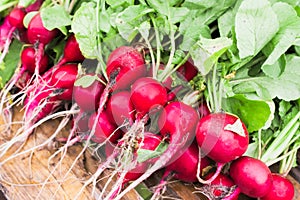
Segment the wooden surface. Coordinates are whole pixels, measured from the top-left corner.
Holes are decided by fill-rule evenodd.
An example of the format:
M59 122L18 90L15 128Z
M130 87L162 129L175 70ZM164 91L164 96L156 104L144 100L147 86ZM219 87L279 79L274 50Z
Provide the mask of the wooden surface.
M57 143L52 143L36 150L17 157L0 166L0 188L8 199L15 200L26 200L37 199L41 200L45 199L73 200L79 190L83 187L84 181L88 179L92 173L96 171L98 165L98 161L92 157L88 150L79 157L78 156L82 150L82 145L75 145L69 148L65 156L60 165L56 165L60 160L60 154L49 161L50 156L57 150L53 146ZM195 193L194 185L188 184L184 184L178 181L173 181L167 185L167 191L163 194L164 199L176 199L201 200L206 198L199 194ZM42 143L55 131L60 119L56 119L45 123L36 130L29 138L21 150L25 150ZM161 176L161 170L144 183L150 189L157 184ZM78 199L86 200L95 199L92 195L92 186L87 186ZM137 200L140 198L135 191L131 191L122 199L127 200ZM2 126L0 126L0 143L2 143L10 137L8 132L4 131ZM300 188L299 183L290 177L294 184L296 189L296 194L295 199L300 200L299 192ZM20 121L22 114L16 108L14 111L14 121ZM67 136L69 132L70 127L66 126L57 137ZM107 182L104 178L99 181L95 195L101 191L101 186ZM8 155L1 159L1 163L6 158L13 153L16 148L12 148ZM69 174L67 171L77 157L78 158ZM19 126L13 125L11 130L13 134ZM106 171L103 176L109 176L110 172ZM4 123L0 121L0 125Z

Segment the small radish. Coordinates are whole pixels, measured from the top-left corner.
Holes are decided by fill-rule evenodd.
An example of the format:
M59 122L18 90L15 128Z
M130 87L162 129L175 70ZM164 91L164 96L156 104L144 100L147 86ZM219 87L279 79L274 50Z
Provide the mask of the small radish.
M232 179L228 176L222 173L220 173L210 184L202 186L203 187L199 188L199 191L210 199L238 200L238 195L239 197L240 191L238 190L236 190L236 186ZM214 173L212 172L208 174L207 174L205 178L208 179L209 179L214 176Z
M32 44L38 44L38 47L35 54L36 56L36 60L35 64L36 66L35 70L38 72L42 57L44 53L45 44L46 45L50 42L56 37L58 33L58 29L51 30L47 30L44 26L41 18L40 13L37 13L31 20L28 25L27 33L28 41Z
M54 67L55 68L57 68L66 63L73 62L81 62L85 59L80 50L78 42L77 42L75 37L74 34L71 34L68 38L65 45L64 50L64 52L62 57L59 61Z
M149 112L151 108L152 109L158 108L165 105L167 101L167 92L164 86L159 82L152 78L148 77L144 77L140 78L134 82L131 88L131 100L133 104L136 109L142 116Z
M24 67L32 74L35 72L35 49L32 47L26 47L28 48L24 48L21 54L21 61ZM39 69L39 73L41 74L46 71L47 67L48 67L48 63L49 59L47 55L45 54L44 54L41 59L40 67Z
M114 50L109 56L107 62L107 66L106 70L109 79L111 83L111 81L115 81L116 83L117 84L113 86L115 89L124 89L129 87L133 82L139 78L144 76L146 73L146 66L142 54L132 47L128 46L121 46Z
M14 27L18 29L22 29L24 28L23 21L24 18L26 14L25 10L23 8L19 8L17 7L15 8L9 13L8 18L10 24Z
M95 113L90 116L89 123L88 125L90 130L92 131L95 122L96 124L93 137L92 136L92 141L99 143L101 143L105 142L109 137L109 141L113 143L114 143L119 139L121 135L121 132L118 128L117 130L117 126L109 120L109 117L107 113L105 112L101 112L101 115L100 113L97 123L96 121L97 117L97 113Z
M266 195L270 192L272 187L273 181L272 175L270 170L265 163L257 159L246 156L243 156L233 161L230 166L230 175L240 191L245 194L251 197L256 198L262 197Z
M179 158L166 167L165 171L161 180L152 197L152 199L159 197L163 188L167 183L167 179L171 174L176 179L178 179L187 182L196 182L197 180L197 173L199 158L199 150L198 146L194 141L183 153ZM206 157L204 157L200 159L201 165L200 171L203 172L203 168L204 169L210 165L210 160Z
M51 84L54 88L60 89L64 90L58 96L59 99L66 100L72 100L74 83L76 79L78 69L77 64L66 64L56 69L58 70L55 70L50 80Z
M291 181L284 177L278 174L272 174L273 182L271 189L266 195L260 198L260 200L293 200L294 198L295 191L294 190L294 186L291 182Z
M39 10L41 6L44 1L45 0L36 0L36 1L25 8L25 10L28 14L28 12L37 11Z
M94 112L98 109L100 97L105 87L100 81L96 80L89 86L87 87L78 86L74 86L73 91L73 96L75 101L81 109L85 111L86 112Z
M10 41L7 42L8 39L12 37L13 31L10 30L14 27L9 23L9 21L8 17L5 17L3 22L1 26L0 27L0 52L2 52L5 48L6 43L10 44Z
M131 100L131 95L129 91L119 91L117 92L112 94L107 103L107 111L111 117L111 120L114 120L117 125L121 126L126 121L128 121L130 125L134 122L135 118L135 114L134 107Z
M197 126L196 135L196 139L203 153L213 160L217 162L218 169L215 175L211 179L204 181L199 179L200 183L206 184L210 183L220 172L223 166L227 163L231 161L236 159L244 154L248 146L249 140L248 132L244 123L237 117L233 115L226 113L213 113L201 118Z

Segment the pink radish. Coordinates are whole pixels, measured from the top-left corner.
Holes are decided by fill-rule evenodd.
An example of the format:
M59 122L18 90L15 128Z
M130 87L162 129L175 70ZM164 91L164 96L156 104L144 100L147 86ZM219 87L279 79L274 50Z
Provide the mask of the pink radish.
M245 194L251 197L256 198L262 197L266 195L270 192L272 187L273 181L272 175L270 170L265 163L257 159L245 156L242 156L236 160L231 163L230 168L230 175L240 191Z
M294 186L291 181L284 177L279 174L272 174L273 182L271 189L266 195L260 198L260 200L293 200L294 198L295 191L294 190Z
M167 92L164 86L160 83L154 79L149 77L143 77L141 78L140 78L134 82L131 88L131 100L138 113L142 116L149 112L152 109L158 108L166 104L167 100Z
M204 181L199 179L200 182L208 184L216 177L221 170L224 164L236 159L244 154L248 146L249 140L248 132L244 123L237 117L233 115L225 113L212 113L200 119L197 126L196 137L198 143L203 153L213 160L217 162L218 169L215 175L211 179Z
M27 12L38 11L40 8L44 0L36 0L36 1L25 8L26 13Z

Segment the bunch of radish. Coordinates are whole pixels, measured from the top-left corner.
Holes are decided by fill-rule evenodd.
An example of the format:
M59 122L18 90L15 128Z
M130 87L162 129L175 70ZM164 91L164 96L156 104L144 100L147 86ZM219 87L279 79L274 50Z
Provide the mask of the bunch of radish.
M0 28L0 65L7 54L12 39L19 39L23 45L20 55L20 62L16 71L0 93L0 113L7 118L12 108L21 103L24 114L21 127L11 139L0 144L0 165L27 152L32 151L54 140L60 143L60 148L54 153L53 157L73 145L80 144L84 146L83 151L91 147L95 152L103 154L97 170L84 184L81 191L77 191L77 199L85 187L91 184L95 184L105 170L110 169L112 173L99 195L99 199L120 199L129 191L158 171L164 171L161 180L153 190L152 200L159 199L166 189L169 180L174 179L197 184L196 190L211 199L236 200L241 193L250 197L265 200L278 199L293 200L294 188L290 181L280 174L271 171L268 163L263 161L264 156L251 157L246 155L250 143L253 138L246 125L238 115L226 112L221 101L224 97L221 93L224 86L223 77L217 80L217 63L212 69L210 73L203 75L194 64L189 52L181 52L180 61L175 61L175 49L164 51L157 47L152 49L147 39L141 40L146 44L129 43L109 50L108 56L100 55L97 67L84 66L85 57L78 41L81 35L68 29L65 33L59 29L48 30L44 25L39 8L43 2L39 0L25 8L17 6L6 16ZM64 125L71 121L72 126L68 138L57 137L61 125L46 142L23 153L20 147L12 156L2 160L11 147L20 143L24 144L33 131L44 122L61 116L61 124ZM299 128L300 112L290 127ZM28 26L24 27L24 19L28 13L32 14ZM62 48L60 58L54 58L57 46ZM169 54L160 57L160 53ZM99 47L99 54L104 50ZM205 87L199 90L200 85Z

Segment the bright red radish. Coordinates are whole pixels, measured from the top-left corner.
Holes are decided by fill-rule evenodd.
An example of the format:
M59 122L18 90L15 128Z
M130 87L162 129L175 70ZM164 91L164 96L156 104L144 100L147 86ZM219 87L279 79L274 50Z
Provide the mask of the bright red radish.
M122 46L112 51L108 58L106 71L110 81L115 81L116 85L112 87L116 89L123 89L127 88L136 80L140 77L144 76L146 73L146 66L142 54L132 47L128 46Z
M270 191L264 196L259 199L262 200L293 200L294 198L294 192L295 194L293 183L292 185L291 181L284 177L279 174L272 174L273 179L273 183Z
M243 156L233 161L230 166L230 176L241 191L243 193L251 197L256 198L262 197L266 195L270 192L272 187L273 181L272 175L270 170L265 163L257 159L245 156Z
M159 82L152 78L148 77L142 77L135 81L132 86L131 91L131 100L133 104L137 111L143 115L149 112L151 110L149 109L154 109L164 105L167 101L167 92L164 86Z
M73 98L80 108L86 112L94 112L98 109L100 97L105 87L100 81L96 80L89 86L87 87L78 86L74 86L73 93Z
M199 160L199 149L196 143L193 142L183 153L179 158L166 167L166 173L175 172L174 177L177 179L188 182L196 182L197 180L197 168ZM207 157L203 157L202 159L201 157L201 166L200 170L202 173L202 170L210 165L210 161Z
M239 195L239 192L235 192L235 184L231 178L226 175L222 173L220 173L209 185L205 185L203 188L203 193L211 199L227 199L223 197L227 197L230 196L230 200L237 200ZM210 173L205 177L208 179L215 175L213 174L215 173Z
M131 96L130 92L128 91L118 91L120 92L113 93L109 99L107 103L107 111L111 117L111 120L113 120L117 123L116 124L120 126L120 125L124 124L124 121L128 121L131 125L135 119L135 116L134 107L130 98Z
M23 65L29 72L33 74L35 71L35 49L32 47L26 47L28 48L24 48L21 54L21 61ZM46 70L48 66L48 62L49 60L47 55L45 53L42 57L39 68L39 72L40 74L46 71Z
M15 8L10 12L8 16L9 22L11 25L18 29L20 29L24 28L23 21L24 18L26 14L25 10L23 8L19 8L17 7Z
M75 79L76 81L77 73L78 69L77 64L67 64L60 67L56 70L54 72L51 78L51 83L53 87L60 89L64 89L64 91L60 94L58 96L60 99L65 100L72 100L73 90Z
M58 32L56 29L52 30L47 30L44 26L41 18L40 13L38 13L32 18L28 25L28 39L31 44L40 43L44 44L45 45L49 43L49 42L55 38L58 33Z
M81 52L79 48L79 44L78 44L74 35L73 33L72 35L70 35L68 39L64 48L64 53L63 57L65 60L65 62L81 62L85 59Z
M35 2L31 4L27 7L25 9L26 12L38 11L40 8L44 0L36 0Z
M226 113L212 113L202 118L201 118L197 126L196 137L198 144L204 153L209 157L215 161L219 163L226 163L231 161L243 155L248 147L248 132L243 122L236 116Z
M109 119L109 117L106 112L101 112L99 116L97 123L96 121L97 117L97 113L95 113L90 116L89 123L89 128L92 132L92 130L95 122L96 124L94 132L95 132L92 138L92 141L99 143L105 142L108 138L109 137L111 138L108 140L114 143L119 139L121 135L121 131L119 129L118 130L116 125L112 123Z

